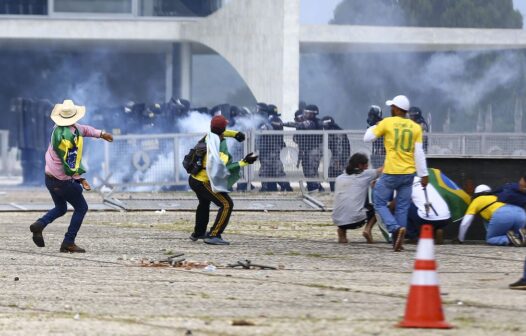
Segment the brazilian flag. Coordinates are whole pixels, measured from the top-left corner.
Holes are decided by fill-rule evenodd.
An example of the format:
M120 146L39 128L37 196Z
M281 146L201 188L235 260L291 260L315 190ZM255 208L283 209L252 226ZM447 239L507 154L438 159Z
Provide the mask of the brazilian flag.
M432 168L428 168L429 178L429 182L437 191L442 197L447 204L451 214L451 220L454 222L459 221L463 218L471 200L470 196L463 190L457 186L457 185L438 169ZM378 225L386 242L390 243L391 239L390 234L382 221L380 216L377 213Z
M74 132L72 132L69 126L57 126L53 131L51 139L52 147L59 157L63 165L65 175L72 176L76 174L80 175L86 172L81 162L83 149L83 138L76 127Z
M470 196L463 190L457 186L457 185L438 169L430 168L429 171L429 183L432 184L448 205L451 215L451 220L454 222L461 220L463 218L469 204L470 204L471 200Z

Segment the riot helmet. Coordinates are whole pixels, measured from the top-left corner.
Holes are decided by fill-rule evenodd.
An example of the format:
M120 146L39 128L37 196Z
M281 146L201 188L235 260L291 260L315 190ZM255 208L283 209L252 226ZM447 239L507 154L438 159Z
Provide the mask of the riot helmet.
M319 113L319 110L317 106L315 105L308 105L304 108L303 113L304 119L308 120L312 120L316 118L316 117Z
M210 114L213 116L222 115L228 115L228 114L230 111L230 105L228 104L220 104L215 106L210 110Z
M367 123L369 126L373 126L383 119L382 116L382 110L379 106L375 105L371 105L369 110L368 112Z
M325 116L321 119L322 123L323 129L334 129L336 125L335 121L334 120L331 116Z
M294 121L299 123L300 121L301 123L304 119L303 114L303 110L297 110L294 115Z
M422 112L420 108L415 106L413 106L409 108L408 113L409 118L414 121L418 123L423 119Z
M231 120L240 116L241 114L241 109L234 105L231 105L230 108L230 118Z
M186 110L189 110L190 108L190 102L188 100L180 98L179 98L175 100L175 103L177 106Z
M422 126L423 130L427 132L429 129L429 127L424 117L423 116L421 109L419 107L413 106L408 111L408 115L410 119L419 124Z
M263 115L266 117L268 114L268 105L264 103L260 102L258 102L256 108L256 114Z
M282 115L278 112L278 109L276 105L270 104L268 105L267 106L267 113L270 115L278 116Z

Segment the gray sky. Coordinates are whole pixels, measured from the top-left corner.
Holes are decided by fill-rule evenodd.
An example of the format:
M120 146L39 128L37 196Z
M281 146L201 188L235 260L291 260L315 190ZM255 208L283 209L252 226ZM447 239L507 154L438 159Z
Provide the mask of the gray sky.
M301 0L301 16L300 21L304 24L324 24L328 22L333 16L333 12L338 3L339 3L343 0ZM513 0L515 7L520 10L526 19L526 0Z
M300 19L301 23L308 24L324 24L328 22L333 16L333 12L335 8L342 0L301 0L301 15ZM525 2L526 0L520 0Z

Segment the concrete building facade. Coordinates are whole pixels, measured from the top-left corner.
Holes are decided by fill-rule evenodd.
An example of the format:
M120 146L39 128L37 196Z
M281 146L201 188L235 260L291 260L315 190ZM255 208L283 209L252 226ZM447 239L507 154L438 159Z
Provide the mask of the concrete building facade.
M401 51L434 51L492 49L517 49L526 47L526 30L389 27L337 26L327 25L301 25L299 21L300 0L230 0L221 8L205 18L188 17L178 18L135 16L139 9L138 0L129 0L132 15L90 15L75 13L66 13L38 16L7 15L0 17L0 45L4 49L37 49L44 45L53 45L67 50L89 48L97 44L125 50L141 50L154 49L164 54L164 95L167 99L174 96L191 98L191 66L193 53L218 53L228 61L246 83L257 100L275 103L284 115L284 119L290 120L298 105L299 85L300 53L313 53L371 51L385 51L391 48Z

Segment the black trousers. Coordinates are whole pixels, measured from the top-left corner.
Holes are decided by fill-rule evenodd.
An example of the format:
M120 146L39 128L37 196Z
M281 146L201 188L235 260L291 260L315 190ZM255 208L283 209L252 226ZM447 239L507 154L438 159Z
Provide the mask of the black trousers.
M210 230L209 236L213 237L220 236L228 224L233 208L233 202L228 193L221 192L217 193L213 192L209 181L205 183L190 176L189 179L189 184L192 190L196 193L199 203L196 212L196 217L194 231L195 236L205 236L209 220L210 204L212 202L219 207L214 224Z

